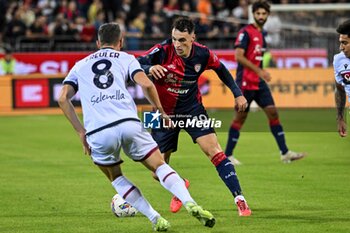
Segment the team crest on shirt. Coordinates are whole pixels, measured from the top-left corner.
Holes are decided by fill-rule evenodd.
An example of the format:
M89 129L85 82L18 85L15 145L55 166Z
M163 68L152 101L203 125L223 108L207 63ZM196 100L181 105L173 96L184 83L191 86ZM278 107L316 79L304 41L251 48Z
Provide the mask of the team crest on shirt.
M172 73L168 73L164 81L164 82L169 83L177 83L177 79L176 75L175 75Z
M201 64L197 64L194 66L194 70L198 73L201 69Z
M174 64L170 64L166 67L168 67L168 69L174 69L175 71L176 67Z
M350 84L350 70L347 70L343 71L340 73L343 79L343 82L346 84Z

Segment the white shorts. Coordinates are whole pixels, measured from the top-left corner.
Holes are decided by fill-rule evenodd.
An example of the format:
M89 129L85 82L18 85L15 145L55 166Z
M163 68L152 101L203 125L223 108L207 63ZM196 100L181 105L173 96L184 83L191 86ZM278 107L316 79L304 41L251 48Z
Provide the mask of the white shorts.
M141 161L145 159L151 155L158 147L158 146L149 133L145 130L140 122L134 121L126 121L112 127L104 129L91 135L87 136L87 141L91 149L91 156L95 164L103 166L109 166L121 163L120 152L121 148L123 148L124 153L129 157L135 161Z

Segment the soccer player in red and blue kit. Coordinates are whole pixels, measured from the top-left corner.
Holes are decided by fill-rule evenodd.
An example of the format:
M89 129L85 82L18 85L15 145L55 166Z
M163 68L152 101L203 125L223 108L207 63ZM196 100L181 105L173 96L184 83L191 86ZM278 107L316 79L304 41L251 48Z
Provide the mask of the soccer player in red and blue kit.
M258 0L252 4L252 11L255 22L244 27L239 32L235 44L235 56L238 63L236 77L236 81L248 102L248 106L244 112L237 111L230 128L225 154L229 156L230 160L236 165L241 163L233 157L233 150L236 145L240 135L240 130L246 119L249 111L250 105L253 100L264 110L268 118L271 131L277 142L281 155L281 161L286 163L303 158L305 154L291 151L287 148L283 129L280 123L278 113L270 90L266 82L271 81L271 76L267 71L262 69L262 64L264 51L266 51L266 43L265 39L266 31L263 30L263 26L268 18L270 11L270 6L268 2L263 0Z
M247 103L241 92L230 73L211 50L195 41L195 27L193 22L187 18L179 18L174 23L172 29L172 38L154 46L144 55L138 58L142 68L145 70L146 74L152 75L156 87L164 110L175 122L186 119L208 119L207 113L202 103L201 96L198 86L198 79L203 72L208 69L213 69L225 85L230 88L235 97L236 108L240 111L244 111ZM251 212L243 195L241 189L233 164L229 161L223 152L219 144L213 127L183 127L192 138L193 142L198 144L203 151L215 166L219 175L234 197L238 210L240 216L250 216ZM171 153L177 151L178 137L181 129L178 125L173 128L152 129L152 136L158 144L161 151L166 161L169 162ZM171 211L175 213L180 210L182 203L174 196L170 206ZM189 182L185 180L188 186Z

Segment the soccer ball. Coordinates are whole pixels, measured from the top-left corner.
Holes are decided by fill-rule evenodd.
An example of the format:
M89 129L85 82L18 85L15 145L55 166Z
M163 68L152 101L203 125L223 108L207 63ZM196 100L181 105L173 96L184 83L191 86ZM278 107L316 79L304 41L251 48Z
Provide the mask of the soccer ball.
M114 215L118 217L131 217L135 216L138 211L121 197L119 194L117 194L113 196L111 203L111 209Z

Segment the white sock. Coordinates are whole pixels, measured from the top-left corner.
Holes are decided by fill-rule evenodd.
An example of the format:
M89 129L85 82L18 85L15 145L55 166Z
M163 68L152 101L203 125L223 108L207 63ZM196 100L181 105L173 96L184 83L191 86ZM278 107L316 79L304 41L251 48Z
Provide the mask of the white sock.
M236 196L234 200L235 200L235 204L236 203L240 200L242 200L246 202L246 201L243 195L239 195L237 196Z
M163 164L157 168L156 172L155 172L160 181L161 185L169 191L179 199L180 199L183 204L184 204L189 201L190 202L195 202L190 195L185 185L185 183L175 171L167 164Z
M150 204L143 196L137 187L130 182L127 178L123 176L118 176L112 183L112 185L118 193L121 196L129 203L148 218L152 223L156 223L156 222L160 215L157 211L154 210Z

